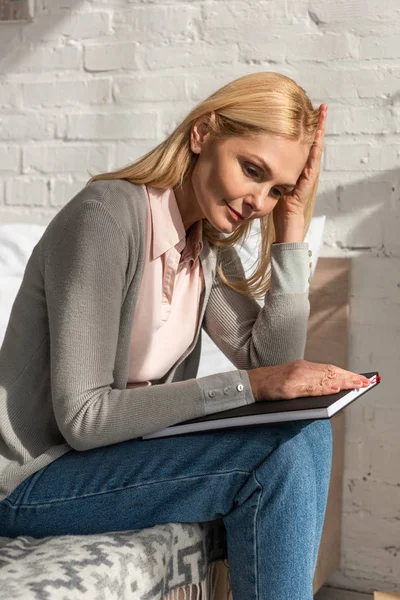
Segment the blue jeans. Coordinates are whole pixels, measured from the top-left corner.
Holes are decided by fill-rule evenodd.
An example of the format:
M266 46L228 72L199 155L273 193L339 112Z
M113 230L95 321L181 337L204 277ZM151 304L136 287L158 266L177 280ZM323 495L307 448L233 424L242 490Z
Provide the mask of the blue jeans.
M12 537L26 535L40 537L70 534L91 534L121 530L140 529L168 522L204 522L222 518L227 534L227 548L233 600L311 600L313 580L326 508L332 460L332 433L330 420L308 420L205 432L148 440L135 439L85 451L71 450L21 483L0 505L0 536Z

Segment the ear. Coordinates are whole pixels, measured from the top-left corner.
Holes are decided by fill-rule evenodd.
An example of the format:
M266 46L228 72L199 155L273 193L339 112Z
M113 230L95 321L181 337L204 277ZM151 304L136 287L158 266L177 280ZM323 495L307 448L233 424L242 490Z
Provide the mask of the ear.
M192 126L190 137L190 146L193 153L200 154L203 145L208 138L210 134L209 129L209 124L215 122L215 113L211 112L210 114L204 115L195 121L195 122Z

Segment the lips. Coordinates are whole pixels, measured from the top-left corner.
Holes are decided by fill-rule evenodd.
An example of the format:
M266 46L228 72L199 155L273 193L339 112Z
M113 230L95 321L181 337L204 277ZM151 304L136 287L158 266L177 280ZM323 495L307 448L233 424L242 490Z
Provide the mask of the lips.
M232 211L233 212L241 219L242 219L243 221L244 217L234 209L228 204L226 203L227 205Z

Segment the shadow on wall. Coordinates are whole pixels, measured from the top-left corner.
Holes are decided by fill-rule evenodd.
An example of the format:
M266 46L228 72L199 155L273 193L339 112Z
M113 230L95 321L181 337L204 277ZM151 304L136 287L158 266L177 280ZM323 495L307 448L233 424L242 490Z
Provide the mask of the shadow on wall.
M323 171L315 205L314 216L326 215L324 243L330 247L348 250L371 250L374 256L400 256L400 238L398 234L400 226L400 168L379 172L366 178L367 172L360 172L360 181L341 183L334 171Z
M36 48L50 42L59 41L60 37L65 37L66 42L70 36L73 40L71 33L71 21L63 30L63 22L70 15L70 11L82 5L82 0L57 0L53 2L49 0L48 3L51 8L40 9L36 0L35 4L33 22L22 21L18 22L0 22L0 74L4 76L9 72L16 73L23 73L37 71L38 61L36 56L35 67L31 69L29 63L29 52L32 47ZM48 60L53 47L43 49L43 71L46 71L46 52Z

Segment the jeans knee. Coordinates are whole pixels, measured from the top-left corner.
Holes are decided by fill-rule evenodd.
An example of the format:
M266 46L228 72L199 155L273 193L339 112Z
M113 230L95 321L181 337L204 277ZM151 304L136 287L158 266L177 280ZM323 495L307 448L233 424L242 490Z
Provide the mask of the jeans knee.
M322 419L320 420L316 420L310 421L309 425L304 430L312 451L318 458L320 463L324 462L330 467L332 459L333 445L333 441L332 428L330 419Z
M275 451L275 464L286 477L298 480L298 484L307 487L316 481L318 486L326 486L329 481L332 461L332 432L330 420L313 420L297 422L293 422L286 428L279 444Z

